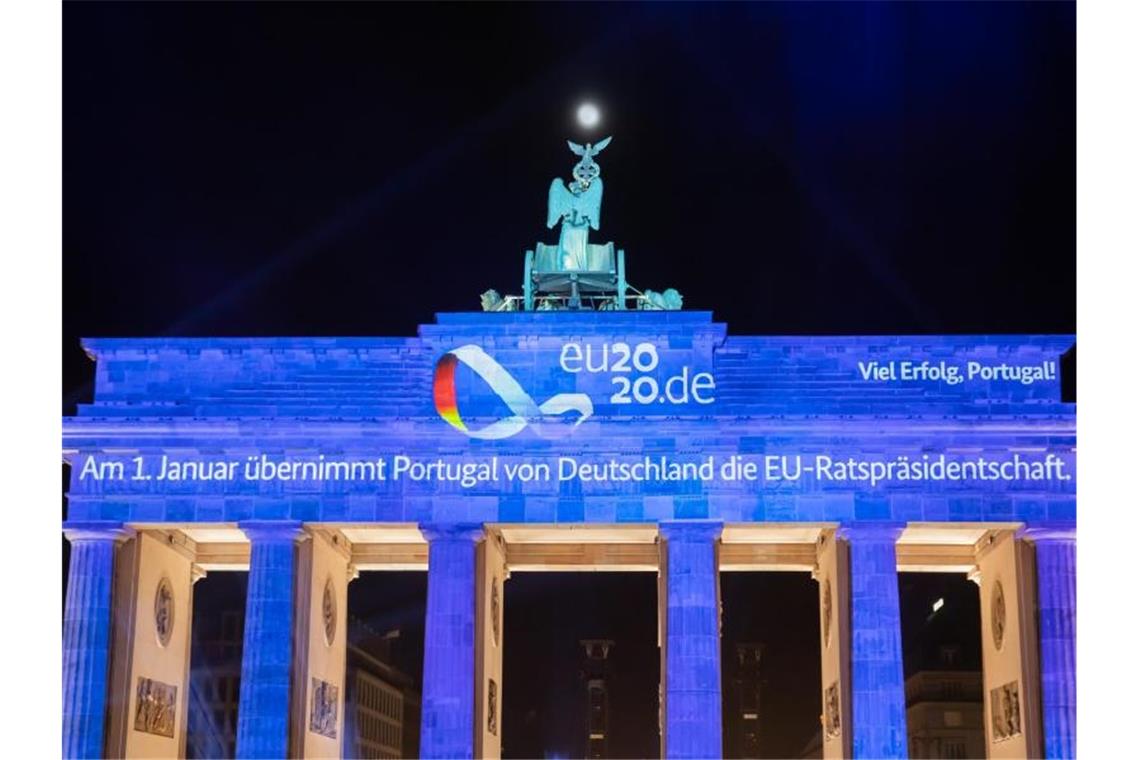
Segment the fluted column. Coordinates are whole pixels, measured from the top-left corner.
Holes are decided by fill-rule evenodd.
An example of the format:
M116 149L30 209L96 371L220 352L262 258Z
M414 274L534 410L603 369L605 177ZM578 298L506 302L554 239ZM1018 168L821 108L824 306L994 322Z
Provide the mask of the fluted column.
M64 524L64 532L70 543L71 549L63 628L63 721L62 754L64 758L95 758L103 756L105 716L111 645L112 588L115 544L129 535L120 522L75 522Z
M238 524L250 541L251 551L244 629L236 753L239 758L284 758L288 756L290 684L290 673L293 655L294 579L296 568L295 544L304 536L299 521L251 521Z
M1036 557L1042 712L1045 758L1075 758L1076 736L1076 632L1075 628L1076 606L1076 525L1070 524L1029 526L1022 535L1034 544Z
M666 638L665 673L665 740L664 757L669 758L705 758L720 757L722 753L719 585L716 544L723 527L720 522L698 521L661 522L658 530L665 542Z
M470 758L474 756L476 579L476 548L484 533L483 526L474 524L420 526L429 543L428 586L424 651L422 708L419 757L424 758Z
M842 526L838 535L848 542L850 563L852 748L854 758L907 758L907 735L896 552L896 542L904 526L898 523L853 523Z

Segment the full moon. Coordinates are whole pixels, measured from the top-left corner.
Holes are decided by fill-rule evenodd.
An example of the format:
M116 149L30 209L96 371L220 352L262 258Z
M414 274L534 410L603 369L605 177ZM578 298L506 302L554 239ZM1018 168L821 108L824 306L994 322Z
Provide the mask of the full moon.
M600 113L597 107L593 104L588 102L581 104L577 111L577 118L580 124L584 127L590 128L596 126L600 119Z

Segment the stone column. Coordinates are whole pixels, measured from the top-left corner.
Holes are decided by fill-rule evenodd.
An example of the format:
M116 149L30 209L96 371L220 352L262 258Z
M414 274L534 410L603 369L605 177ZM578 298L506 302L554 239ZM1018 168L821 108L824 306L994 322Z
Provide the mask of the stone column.
M470 758L474 756L475 710L476 548L485 533L481 524L454 524L420 526L429 543L428 590L425 632L422 707L419 757L424 758Z
M819 584L821 688L823 755L824 760L840 760L851 755L850 630L850 584L848 546L846 541L837 540L834 529L824 529L816 546L817 563L812 576Z
M1044 741L1044 757L1049 758L1075 758L1076 736L1076 556L1076 531L1073 523L1062 525L1032 526L1024 531L1023 536L1035 545L1038 595L1041 695Z
M716 543L721 533L723 523L706 521L674 521L661 523L659 529L665 552L665 592L666 600L664 694L665 709L664 758L703 758L720 757L722 753L719 582Z
M294 586L295 601L291 736L290 756L294 758L340 758L344 744L347 643L347 587L354 574L350 569L351 547L339 532L310 527L306 532L310 538L298 547Z
M103 756L105 716L111 645L112 591L115 545L129 535L120 522L73 522L64 524L64 532L71 545L70 561L63 629L63 721L62 754L63 758L94 758Z
M1029 543L1018 539L1013 530L991 530L977 542L976 555L981 617L984 717L988 759L993 760L1016 760L1042 757L1042 744L1035 581L1033 549Z
M476 626L475 640L476 686L479 695L476 700L475 756L482 758L500 758L502 749L501 708L503 701L503 609L504 587L507 576L505 545L501 536L488 534L486 539L478 544L476 558Z
M193 547L174 531L142 530L116 551L110 703L107 710L107 735L103 746L108 757L174 757L183 755L187 732L190 653L193 609L192 590L195 575Z
M904 526L900 523L850 523L840 529L839 536L848 542L850 571L851 645L852 753L855 758L907 758L907 735L896 552L896 542Z
M296 565L296 544L304 535L299 521L250 521L239 523L239 527L250 540L251 550L244 630L236 755L242 758L283 758L288 757L290 689L290 672L293 658L294 580Z

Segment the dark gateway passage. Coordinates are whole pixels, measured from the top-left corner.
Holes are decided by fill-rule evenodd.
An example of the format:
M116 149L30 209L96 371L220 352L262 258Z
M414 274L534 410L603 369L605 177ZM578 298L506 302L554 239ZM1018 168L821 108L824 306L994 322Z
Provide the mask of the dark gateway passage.
M793 758L821 756L820 712L821 714L818 585L807 572L723 572L720 577L723 614L721 643L723 745L725 758Z
M984 709L980 600L978 586L963 574L899 572L900 617L904 666L909 756L913 758L938 757L977 758L986 757L986 735L983 721Z
M186 758L234 758L240 690L244 617L248 579L248 571L209 572L195 584L190 671L190 695L187 724Z
M503 713L503 758L578 758L585 757L643 758L660 756L658 724L659 650L657 646L657 579L654 573L515 573L505 585L505 609Z
M343 757L419 757L424 631L427 590L427 573L414 571L366 571L348 585L348 621L346 655L345 729L342 745Z

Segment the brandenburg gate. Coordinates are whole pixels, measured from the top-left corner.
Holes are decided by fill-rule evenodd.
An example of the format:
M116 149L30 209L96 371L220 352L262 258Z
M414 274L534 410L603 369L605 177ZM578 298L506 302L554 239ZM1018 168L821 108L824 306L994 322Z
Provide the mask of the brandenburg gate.
M83 341L95 364L95 398L64 421L63 450L71 471L65 534L72 545L63 634L63 754L67 757L175 757L185 753L194 583L206 573L248 571L237 741L238 757L339 757L343 732L348 586L360 572L419 569L428 576L420 755L429 758L497 757L502 703L511 699L511 683L503 683L503 584L516 572L594 569L658 574L662 757L708 758L721 756L720 573L775 570L811 573L818 583L823 757L906 758L907 741L897 572L958 572L976 581L981 600L986 744L989 757L1073 757L1075 746L1075 406L1061 401L1059 360L1073 336L754 337L734 335L708 311L682 310L678 292L637 291L625 281L624 252L586 241L597 224L602 184L594 158L605 142L575 148L574 180L551 187L548 226L561 224L560 241L526 252L522 296L484 293L482 313L442 313L410 338L108 338Z

